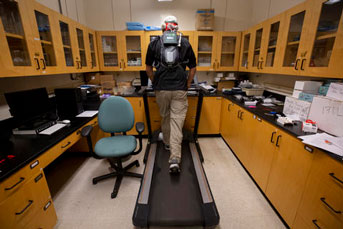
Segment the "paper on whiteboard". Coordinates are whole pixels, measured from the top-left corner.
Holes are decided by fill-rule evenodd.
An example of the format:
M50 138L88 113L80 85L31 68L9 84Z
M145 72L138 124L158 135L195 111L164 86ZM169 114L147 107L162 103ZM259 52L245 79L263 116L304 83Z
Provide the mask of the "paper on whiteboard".
M288 116L290 115L294 117L299 117L300 122L301 121L305 121L307 118L308 120L308 115L310 110L311 104L310 102L300 100L296 98L290 97L286 97L285 103L284 104L283 113Z
M98 111L94 111L88 110L90 111L85 111L76 116L77 117L92 117L98 113Z

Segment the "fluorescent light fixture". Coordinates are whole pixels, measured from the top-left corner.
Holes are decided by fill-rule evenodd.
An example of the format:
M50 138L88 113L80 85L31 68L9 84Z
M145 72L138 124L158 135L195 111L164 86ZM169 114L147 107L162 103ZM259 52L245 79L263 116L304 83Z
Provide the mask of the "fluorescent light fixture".
M158 0L158 2L172 2L174 0Z

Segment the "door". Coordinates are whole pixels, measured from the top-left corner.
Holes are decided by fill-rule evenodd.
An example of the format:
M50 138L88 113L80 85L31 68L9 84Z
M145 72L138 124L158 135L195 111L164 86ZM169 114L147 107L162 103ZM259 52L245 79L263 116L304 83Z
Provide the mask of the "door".
M97 52L95 36L95 31L89 29L87 30L88 34L88 39L89 57L89 63L90 71L98 71L99 69L99 67L97 57L98 56Z
M120 51L118 48L120 43L118 35L119 35L119 32L107 31L105 32L96 32L97 34L97 40L99 55L100 70L103 71L122 71L123 69L122 62L119 61L120 55Z
M83 72L88 71L89 67L89 52L88 48L90 48L86 46L88 39L87 29L78 23L75 22L74 25L74 31L76 35L77 45L77 49L76 54L77 54L76 58L77 66L78 71Z
M309 41L305 41L305 35L308 31L308 27L304 26L309 23L310 17L309 6L312 1L307 1L290 9L285 12L285 21L286 25L283 29L282 41L280 45L281 45L281 57L283 58L278 68L279 69L278 73L283 74L290 74L295 75L300 74L301 59L309 56L305 49L305 43Z
M262 58L261 53L264 47L261 45L265 43L261 41L266 38L265 37L264 27L263 27L262 24L255 26L252 33L253 43L253 48L251 51L252 55L251 56L250 63L252 63L251 69L250 70L254 72L258 72L261 68L261 64L262 64L261 60L263 60L263 56Z
M220 97L204 97L199 124L198 134L219 134L220 124L220 120L217 115L221 113L221 108L222 98Z
M59 32L60 42L62 43L63 49L64 62L62 66L63 66L65 72L77 72L78 63L76 62L77 52L76 54L77 48L76 37L73 32L72 34L73 26L73 22L68 18L61 15L56 19L58 20L59 28Z
M39 49L38 55L40 64L41 74L55 74L64 72L62 67L65 63L62 45L59 41L60 41L59 33L60 27L58 21L56 17L57 13L50 9L40 4L35 1L31 1L26 10L30 12L31 17L32 29L34 39L37 49Z
M280 47L281 37L282 28L284 28L284 14L281 14L277 16L270 19L263 23L264 25L265 35L265 39L263 40L264 44L262 46L264 47L261 52L261 56L260 71L264 72L265 73L272 73L277 72L276 68L279 64L281 54L280 53Z
M31 75L35 75L40 74L39 54L34 43L30 21L30 15L26 8L26 1L22 0L17 1L0 1L0 48L1 46L0 64L1 70L0 77Z
M305 26L309 28L306 34L306 45L305 50L309 53L301 60L300 69L301 75L306 75L326 77L336 77L343 78L342 74L343 70L342 62L343 56L343 24L342 19L343 1L314 0L316 1L312 1L311 10L312 19Z
M120 60L123 66L123 70L126 71L136 71L145 70L145 55L146 55L144 47L145 47L144 40L144 32L142 31L122 31L124 32L120 32L121 37L121 41L123 45L121 46L122 50L122 54L123 54Z
M306 150L303 143L294 137L287 134L283 131L280 130L276 137L275 144L275 150L271 169L266 190L266 194L268 198L283 217L288 225L292 225L302 196L312 163L313 158L313 154Z
M147 129L148 130L146 122L144 123L145 118L144 111L143 98L135 97L127 97L128 100L133 108L135 117L135 122L133 128L129 131L126 133L129 135L138 135L138 133L135 126L137 122L143 122L145 126L145 130L144 130L143 134L147 133Z
M206 32L196 31L195 34L195 49L193 49L195 53L197 61L197 70L200 71L214 71L215 69L216 59L216 51L217 33L213 32Z
M239 55L241 39L241 32L218 32L217 51L216 68L217 71L238 71Z
M250 47L252 46L251 41L252 41L251 36L251 32L249 31L247 31L242 33L242 41L240 55L241 55L240 58L239 71L247 71L251 70L249 68L250 61L249 63L250 55Z

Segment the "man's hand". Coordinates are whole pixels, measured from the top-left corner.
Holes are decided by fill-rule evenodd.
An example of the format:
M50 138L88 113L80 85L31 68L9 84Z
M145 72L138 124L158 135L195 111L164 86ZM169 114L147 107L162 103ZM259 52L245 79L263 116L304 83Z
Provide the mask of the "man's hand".
M187 88L189 89L191 87L191 83L187 81Z
M187 82L187 88L190 88L191 84L192 81L195 75L196 71L196 67L193 68L192 67L189 71L189 74Z
M150 80L153 81L154 76L153 73L153 67L148 65L146 65L146 72Z

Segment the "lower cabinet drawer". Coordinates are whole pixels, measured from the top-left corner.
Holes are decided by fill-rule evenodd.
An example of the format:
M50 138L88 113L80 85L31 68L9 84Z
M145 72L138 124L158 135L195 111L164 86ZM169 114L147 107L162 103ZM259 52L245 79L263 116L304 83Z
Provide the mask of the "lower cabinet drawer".
M57 217L52 200L50 199L48 199L44 205L40 206L34 217L25 228L35 229L40 228L46 229L54 227L57 221Z
M50 193L48 187L43 171L42 171L34 176L13 195L0 203L0 222L1 228L26 228L30 222L35 216L39 210L41 206L43 206L50 197Z
M320 229L318 228L325 229L339 229L343 228L343 224L339 221L335 221L328 224L327 219L321 217L317 217L311 220L307 219L305 219L300 215L302 214L298 214L295 219L292 229Z

